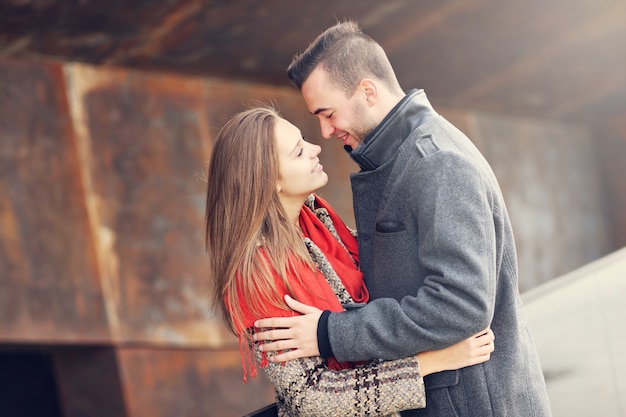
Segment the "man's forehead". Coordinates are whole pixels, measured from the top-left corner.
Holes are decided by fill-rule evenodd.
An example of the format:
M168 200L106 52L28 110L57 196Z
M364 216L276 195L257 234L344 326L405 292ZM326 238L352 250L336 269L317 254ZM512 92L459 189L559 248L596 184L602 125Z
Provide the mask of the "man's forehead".
M318 115L327 111L332 111L339 104L341 99L344 98L342 91L336 88L331 84L326 82L309 78L307 81L311 80L312 82L307 84L303 84L302 91L301 91L309 111L313 115Z

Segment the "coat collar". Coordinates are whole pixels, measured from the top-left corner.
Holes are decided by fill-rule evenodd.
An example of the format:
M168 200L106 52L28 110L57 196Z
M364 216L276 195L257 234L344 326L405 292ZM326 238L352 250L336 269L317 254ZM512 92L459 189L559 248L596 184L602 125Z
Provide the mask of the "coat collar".
M427 98L423 90L413 89L406 93L405 97L387 114L383 120L370 134L359 147L350 153L351 158L359 165L362 171L369 171L377 168L393 158L400 146L413 130L427 119L437 115Z

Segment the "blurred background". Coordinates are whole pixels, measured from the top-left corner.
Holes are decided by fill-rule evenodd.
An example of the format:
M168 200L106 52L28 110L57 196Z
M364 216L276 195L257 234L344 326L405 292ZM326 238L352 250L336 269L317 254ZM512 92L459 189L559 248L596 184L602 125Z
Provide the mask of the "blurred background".
M404 89L424 88L435 108L467 134L488 159L500 181L514 227L520 264L520 288L540 353L556 417L626 415L625 357L626 233L626 3L622 0L403 0L267 1L153 0L0 0L0 417L109 417L240 416L273 401L273 388L262 375L243 385L238 345L209 308L203 235L205 174L214 136L229 116L256 101L273 103L312 141L323 145L321 159L331 182L319 193L330 201L349 224L354 225L348 174L357 170L336 139L324 142L298 91L287 83L285 67L321 31L340 20L353 19L385 48Z

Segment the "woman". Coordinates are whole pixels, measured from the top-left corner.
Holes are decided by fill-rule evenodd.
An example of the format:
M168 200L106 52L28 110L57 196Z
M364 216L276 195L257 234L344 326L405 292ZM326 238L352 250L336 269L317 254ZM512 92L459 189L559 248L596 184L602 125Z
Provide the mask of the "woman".
M270 108L256 108L235 115L221 130L216 140L209 167L206 212L206 244L213 287L212 300L215 306L219 306L228 328L239 337L245 381L247 368L255 376L257 360L275 386L279 416L325 416L388 415L401 410L425 407L425 396L422 378L429 373L468 366L488 360L493 347L493 333L489 330L449 348L395 361L374 361L367 363L341 363L333 359L310 358L294 360L283 364L270 362L252 339L254 321L262 317L294 315L282 299L287 295L322 309L342 311L368 301L368 293L360 273L356 238L324 200L312 194L327 183L328 178L319 162L320 147L307 142L298 129Z

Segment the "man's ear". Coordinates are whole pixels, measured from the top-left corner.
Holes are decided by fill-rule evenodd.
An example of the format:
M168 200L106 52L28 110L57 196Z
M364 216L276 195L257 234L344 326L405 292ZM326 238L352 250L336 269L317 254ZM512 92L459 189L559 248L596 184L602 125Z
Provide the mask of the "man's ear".
M378 97L378 87L376 83L373 79L367 78L363 78L359 84L359 86L363 93L364 93L366 102L371 106L377 103Z

